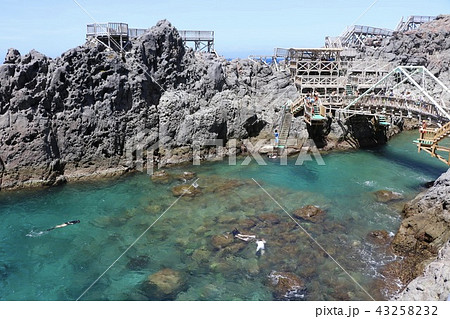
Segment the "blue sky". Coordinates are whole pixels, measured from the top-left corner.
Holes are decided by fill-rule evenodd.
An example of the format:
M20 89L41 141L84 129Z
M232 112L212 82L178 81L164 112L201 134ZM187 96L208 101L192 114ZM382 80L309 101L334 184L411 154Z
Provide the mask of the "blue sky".
M195 30L214 30L216 37L216 52L229 58L245 57L251 54L272 54L274 47L322 47L325 35L339 35L347 26L352 24L375 0L284 0L280 1L268 0L189 0L146 0L129 1L105 0L76 0L99 22L127 22L130 27L145 28L153 26L158 20L167 19L178 29ZM85 39L86 24L92 23L92 19L75 4L73 0L1 0L0 19L0 62L10 47L17 48L23 54L35 49L51 57L57 57L70 48L83 44ZM380 0L356 23L379 27L394 28L402 16L450 14L450 0Z

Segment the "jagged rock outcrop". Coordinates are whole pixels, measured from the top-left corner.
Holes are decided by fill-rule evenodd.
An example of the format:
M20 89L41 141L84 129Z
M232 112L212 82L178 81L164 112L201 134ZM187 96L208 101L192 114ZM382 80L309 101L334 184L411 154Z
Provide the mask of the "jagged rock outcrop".
M432 187L409 203L405 205L403 212L403 220L400 227L391 244L391 247L395 253L403 257L402 261L397 261L397 267L396 276L400 277L401 284L405 285L423 273L424 269L438 254L439 250L450 241L450 170L438 178ZM448 262L446 259L441 262Z
M48 185L88 175L124 171L131 168L139 155L139 149L144 149L142 157L145 164L147 155L145 149L152 148L160 157L160 164L175 163L192 158L192 144L201 145L206 139L222 139L224 144L231 138L240 139L257 136L264 130L271 132L281 119L281 108L287 99L296 99L297 93L287 74L279 72L247 60L230 61L207 54L198 54L184 48L177 30L167 21L161 21L133 44L131 51L124 56L89 43L66 52L59 58L53 60L33 50L22 58L17 50L10 49L0 71L0 188L18 187L35 184Z
M423 24L416 30L399 33L394 33L393 37L386 39L381 47L376 49L367 48L366 55L371 55L378 59L385 59L391 62L395 62L400 65L417 65L426 66L432 73L446 83L450 82L449 61L447 57L450 55L450 15L441 15L434 20Z

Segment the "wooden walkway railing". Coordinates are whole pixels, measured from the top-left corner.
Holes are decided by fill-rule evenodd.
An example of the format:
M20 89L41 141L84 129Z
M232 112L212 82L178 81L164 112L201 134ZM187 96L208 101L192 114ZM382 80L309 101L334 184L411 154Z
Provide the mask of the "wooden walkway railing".
M450 135L450 122L437 129L432 129L420 128L420 136L418 140L414 141L418 147L418 153L422 150L428 153L433 157L437 158L448 165L450 165L450 147L440 146L439 144L442 140ZM443 152L449 153L447 158L437 153L438 151Z
M377 115L377 110L389 110L396 111L394 110L403 111L409 113L437 119L441 118L441 116L436 109L433 104L423 101L416 100L411 98L380 95L367 95L362 98L350 108L346 112L348 115L355 114L367 113L367 115ZM348 96L328 95L330 96L321 97L321 101L326 108L333 109L340 109L349 104L357 98L357 96Z

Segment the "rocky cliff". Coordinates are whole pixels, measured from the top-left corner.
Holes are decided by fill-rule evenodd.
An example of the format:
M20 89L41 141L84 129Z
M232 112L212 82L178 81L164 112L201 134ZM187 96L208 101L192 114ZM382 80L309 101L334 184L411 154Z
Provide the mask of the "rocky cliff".
M134 169L137 162L146 165L147 157L154 157L162 165L190 161L194 155L193 147L200 148L200 158L214 157L214 151L209 146L202 146L207 140L220 139L225 153L240 151L239 141L255 137L271 139L273 130L280 126L284 107L289 100L295 100L298 94L287 72L279 72L270 67L247 60L227 60L211 54L197 53L185 48L177 30L166 20L160 22L132 44L130 51L122 55L91 42L70 50L57 59L51 59L34 50L23 56L16 50L10 49L0 70L0 189L39 185L51 185L88 176L115 174ZM317 131L307 127L300 117L293 120L290 137L305 139L311 136L318 145L326 150L337 147L368 147L386 142L387 138L399 130L395 127L388 132L376 130L366 119L356 119L344 125L330 120L326 127ZM418 62L410 60L427 56L426 64L430 67L430 54L421 52L433 44L433 56L440 64L435 73L445 80L448 75L448 61L435 58L440 54L447 54L450 47L446 31L436 26L438 32L398 34L387 43L385 48L364 52L365 56L370 55L407 63ZM448 17L444 16L438 20L439 25L448 23ZM228 142L233 139L239 140L237 145ZM426 41L416 43L417 38Z
M418 29L400 33L396 32L392 37L385 40L380 48L366 48L365 52L365 56L372 56L378 59L384 59L390 62L394 62L399 65L412 65L425 66L436 76L442 81L450 84L450 62L447 57L450 56L450 15L440 15L434 20L423 24Z
M0 70L0 189L33 185L51 185L65 180L93 174L113 173L130 169L130 160L137 160L136 149L154 147L162 162L175 163L192 158L191 144L201 144L208 139L222 139L224 145L232 138L240 139L254 137L265 131L269 133L279 124L282 114L281 109L286 102L298 95L287 74L279 72L247 60L228 61L209 54L199 54L184 48L177 30L167 21L161 21L133 44L132 49L124 57L101 46L89 43L71 50L54 60L34 51L23 56L16 50L10 49ZM301 128L303 124L298 119L295 125Z
M400 279L399 283L401 287L411 282L401 295L394 297L406 300L425 298L427 300L446 300L450 292L450 286L448 282L450 275L450 263L448 254L450 237L450 169L436 180L433 186L424 193L419 195L403 208L403 220L400 227L391 244L393 251L402 258L387 267L385 274L390 277L396 277ZM428 265L439 255L439 259ZM424 275L424 269L428 266Z

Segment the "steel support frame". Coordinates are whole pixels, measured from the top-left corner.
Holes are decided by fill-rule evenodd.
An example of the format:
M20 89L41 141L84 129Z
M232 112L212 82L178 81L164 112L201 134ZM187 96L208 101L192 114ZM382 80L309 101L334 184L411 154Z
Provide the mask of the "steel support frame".
M375 90L380 84L384 83L393 75L398 73L402 74L406 77L409 82L413 85L433 104L440 114L448 120L450 120L450 110L444 105L440 105L430 94L426 89L414 80L412 76L420 72L423 74L424 79L426 74L431 77L442 89L448 93L450 93L450 89L447 87L428 70L422 66L398 66L386 75L375 84L368 89L360 96L347 105L343 110L348 110L357 103L364 97ZM411 71L415 71L412 73L411 75Z

